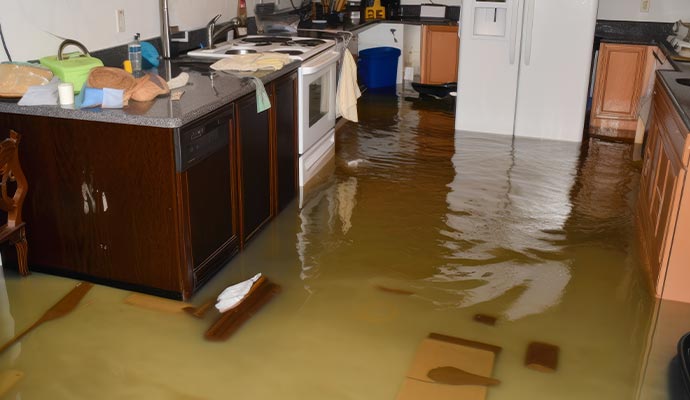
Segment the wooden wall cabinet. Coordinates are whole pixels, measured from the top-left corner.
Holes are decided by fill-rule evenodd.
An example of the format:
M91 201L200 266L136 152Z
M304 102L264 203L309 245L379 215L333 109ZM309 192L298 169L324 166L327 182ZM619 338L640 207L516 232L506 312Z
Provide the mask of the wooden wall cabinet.
M441 84L457 81L459 57L459 45L458 26L434 25L423 25L422 30L421 49L420 82L424 84Z
M662 52L655 46L603 43L600 48L597 66L589 125L589 133L601 137L607 137L631 142L635 139L639 116L644 112L643 121L645 120L647 107L643 105L642 100L649 99L653 85L655 70L666 68L666 62Z
M638 230L644 263L648 271L652 290L659 297L679 301L690 302L690 291L687 286L690 281L690 194L687 187L688 176L687 172L690 155L690 142L687 128L675 109L665 86L657 80L654 88L647 143L645 149L637 207L638 223Z

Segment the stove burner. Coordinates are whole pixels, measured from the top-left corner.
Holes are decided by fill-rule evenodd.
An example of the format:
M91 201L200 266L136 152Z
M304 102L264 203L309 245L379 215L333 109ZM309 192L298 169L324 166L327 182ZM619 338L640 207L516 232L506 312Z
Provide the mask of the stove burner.
M261 47L266 46L270 46L273 44L270 42L253 42L253 47Z
M290 55L299 55L303 54L303 51L299 50L275 50L275 52Z
M313 47L326 43L324 40L318 39L295 39L289 41L285 43L286 45L297 46Z
M292 39L291 37L269 36L259 36L255 37L251 37L243 38L241 42L250 43L285 43L291 41Z

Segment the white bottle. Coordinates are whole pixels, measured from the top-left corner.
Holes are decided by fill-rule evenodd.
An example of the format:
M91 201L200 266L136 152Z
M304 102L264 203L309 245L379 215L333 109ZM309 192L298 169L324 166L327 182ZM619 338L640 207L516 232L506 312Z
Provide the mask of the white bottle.
M142 76L142 52L141 45L139 40L140 34L138 33L134 36L134 40L128 44L128 57L131 64L132 70L132 74L136 77Z

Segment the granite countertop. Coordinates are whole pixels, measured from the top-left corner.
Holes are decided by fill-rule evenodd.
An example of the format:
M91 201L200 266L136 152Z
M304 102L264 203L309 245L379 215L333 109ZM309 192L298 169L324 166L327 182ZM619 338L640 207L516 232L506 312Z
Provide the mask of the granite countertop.
M230 103L247 94L254 92L255 88L251 80L222 72L211 73L209 67L210 63L188 58L181 58L171 61L171 76L176 76L183 71L188 73L190 77L188 84L184 87L173 91L185 91L180 100L174 102L169 96L161 96L150 102L142 102L130 101L130 105L122 109L107 109L95 108L78 110L56 106L18 106L16 100L0 99L0 113L6 113L44 116L57 118L76 119L113 123L168 128L180 127ZM300 66L300 61L294 61L277 71L265 72L258 72L254 75L266 83L295 70ZM165 76L163 63L159 68L158 74Z

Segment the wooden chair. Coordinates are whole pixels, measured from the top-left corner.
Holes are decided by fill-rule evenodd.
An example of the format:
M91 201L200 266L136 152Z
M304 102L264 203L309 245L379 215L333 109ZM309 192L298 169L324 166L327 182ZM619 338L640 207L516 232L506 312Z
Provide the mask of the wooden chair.
M28 188L28 183L19 163L18 146L21 135L11 129L10 137L0 142L0 208L7 213L7 222L0 227L0 243L9 241L16 247L19 270L20 274L25 276L29 274L27 256L28 246L25 231L25 224L22 220L22 207ZM10 186L15 187L14 192L10 197L8 186L9 182L15 182Z

